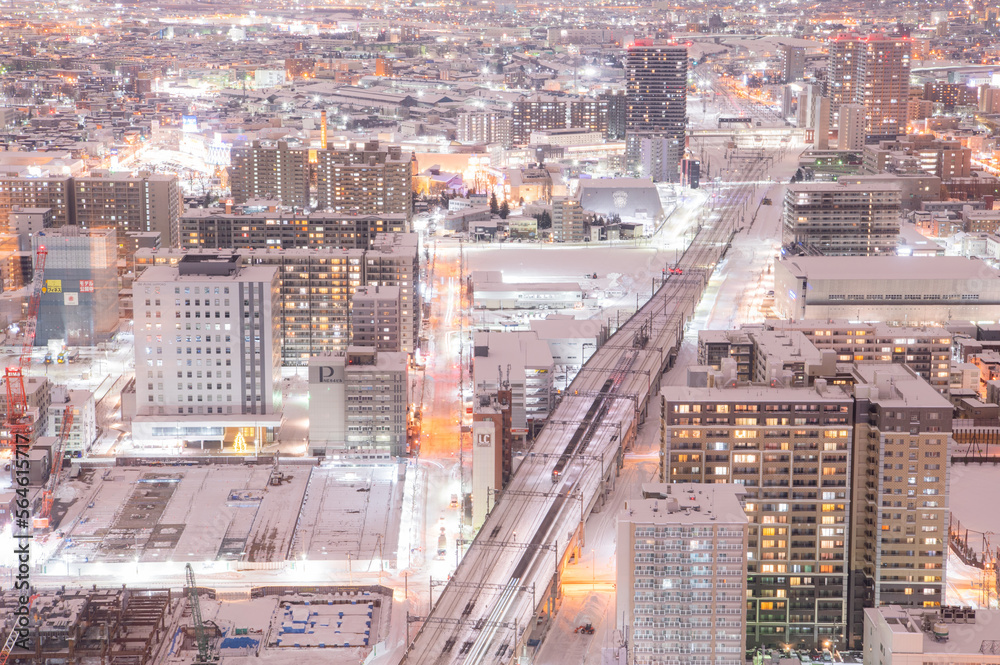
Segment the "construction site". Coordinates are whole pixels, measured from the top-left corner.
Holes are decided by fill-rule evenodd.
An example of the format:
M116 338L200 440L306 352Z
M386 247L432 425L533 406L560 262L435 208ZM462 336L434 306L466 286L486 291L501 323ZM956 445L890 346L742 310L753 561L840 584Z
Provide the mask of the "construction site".
M6 664L39 665L55 661L75 665L98 662L110 665L241 663L245 659L272 662L361 662L387 634L392 602L392 590L377 586L355 587L254 587L248 597L198 586L190 566L183 594L167 589L63 589L40 592L32 599L27 650L15 645L0 661ZM18 599L10 592L0 596L0 611L11 618Z

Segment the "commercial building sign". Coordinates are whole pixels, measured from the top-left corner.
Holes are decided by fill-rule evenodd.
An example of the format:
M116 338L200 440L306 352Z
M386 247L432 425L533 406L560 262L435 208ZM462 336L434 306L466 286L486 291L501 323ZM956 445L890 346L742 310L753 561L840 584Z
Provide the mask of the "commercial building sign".
M492 443L493 433L490 431L478 431L475 437L476 441L476 445L480 447L491 447Z
M74 292L64 292L64 305L71 306L77 306L79 303L79 294Z
M94 293L94 280L80 280L79 291L81 293Z
M46 280L45 289L47 293L61 293L62 289L61 280L51 280Z

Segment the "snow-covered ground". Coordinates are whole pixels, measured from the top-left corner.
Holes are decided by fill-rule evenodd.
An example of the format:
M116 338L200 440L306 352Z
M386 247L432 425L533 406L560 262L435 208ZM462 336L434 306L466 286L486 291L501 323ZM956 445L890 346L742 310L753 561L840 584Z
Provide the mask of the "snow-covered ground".
M312 560L351 559L361 568L383 559L395 563L401 509L403 484L398 481L398 467L395 463L371 466L340 466L318 467L313 469L300 513L291 551L291 559L307 558Z

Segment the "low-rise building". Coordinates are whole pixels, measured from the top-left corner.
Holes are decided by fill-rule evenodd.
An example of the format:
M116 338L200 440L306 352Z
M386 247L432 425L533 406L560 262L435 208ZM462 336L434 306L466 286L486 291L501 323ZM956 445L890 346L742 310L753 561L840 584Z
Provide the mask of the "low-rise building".
M552 407L552 382L554 363L547 343L531 331L503 332L481 332L474 333L473 362L472 370L476 396L495 394L498 390L511 390L511 429L514 436L522 439L531 431L538 431L548 416Z
M1000 321L1000 272L980 260L947 256L925 257L876 256L862 257L800 257L783 259L775 263L775 312L782 318L797 320L808 319L845 319L851 321L884 322L896 325L940 325L950 320Z
M979 665L991 665L1000 663L1000 638L995 628L1000 619L1000 610L947 606L918 609L889 605L865 609L863 661L864 665L928 665L968 663Z

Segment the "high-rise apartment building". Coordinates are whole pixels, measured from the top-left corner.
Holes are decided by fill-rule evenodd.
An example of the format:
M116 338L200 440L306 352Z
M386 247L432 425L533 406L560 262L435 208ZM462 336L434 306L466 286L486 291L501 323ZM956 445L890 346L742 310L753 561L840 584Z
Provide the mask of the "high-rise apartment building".
M604 134L608 133L608 101L602 97L592 98L585 97L572 100L568 103L568 127L586 129Z
M629 169L635 173L654 176L650 171L659 172L667 182L678 182L680 178L680 162L683 156L686 126L686 109L688 58L686 47L671 45L655 45L651 42L641 40L627 50L625 68L627 113L626 130L626 153Z
M523 145L528 143L532 131L567 128L567 105L566 100L549 95L534 94L525 96L513 102L512 113L512 140L515 145Z
M269 442L281 420L279 309L278 269L271 266L246 266L239 255L186 254L174 265L149 266L134 283L136 377L133 437L137 442L174 442L213 447L233 445L239 433L250 449Z
M285 210L245 214L220 208L188 209L180 218L180 247L192 249L289 249L306 248L329 249L337 248L360 249L371 248L378 234L391 233L408 233L409 225L405 214L365 214L318 212L307 213Z
M160 233L162 242L176 245L179 238L178 223L182 205L180 187L176 176L146 173L141 173L136 176L126 173L93 173L89 176L73 178L73 223L84 228L116 228L119 239L131 232L151 232Z
M606 102L608 111L608 116L607 139L613 141L620 141L625 139L627 115L627 98L624 90L611 90L600 94L600 98Z
M456 120L456 141L465 144L490 144L497 143L509 148L512 142L511 131L512 120L509 115L493 111L479 111L459 114Z
M401 333L402 323L399 309L400 295L399 286L363 286L356 289L351 302L350 329L351 342L353 346L374 348L379 351L396 352L401 351Z
M953 335L943 327L929 326L912 327L887 325L883 323L862 323L843 320L818 320L810 319L794 321L775 319L765 321L765 328L777 331L801 331L809 341L820 351L829 350L835 352L837 363L876 364L905 364L943 395L948 392L950 377L950 364Z
M51 225L57 227L74 223L72 215L73 180L72 176L43 176L35 177L26 175L0 174L0 230L6 231L9 224L9 216L12 208L31 209L50 209L52 216Z
M412 216L412 180L415 160L411 152L402 152L398 146L381 147L377 140L365 143L359 143L343 149L320 150L317 154L317 210L370 215L403 214L409 222Z
M745 508L749 523L746 606L748 646L787 644L816 644L842 632L847 617L850 498L853 399L845 387L824 384L803 388L719 384L723 387L667 387L663 392L664 461L660 479L666 482L735 483L746 489Z
M982 86L979 90L979 110L984 113L989 114L1000 114L1000 87Z
M860 365L855 368L855 443L852 509L851 594L850 636L853 644L860 646L864 620L863 608L890 605L918 607L938 607L945 601L944 582L948 550L948 447L951 434L952 404L905 365L878 366Z
M583 242L586 237L587 223L591 215L587 213L577 199L572 197L554 197L552 203L552 234L555 241L560 242Z
M417 240L414 234L385 234L374 242L371 249L238 249L232 253L241 257L244 265L273 267L277 269L280 304L276 312L283 365L300 367L317 355L344 352L350 343L351 303L356 290L364 285L399 287L400 349L408 353L414 350L419 328L419 310L416 285L419 278ZM201 250L196 253L183 250L141 250L135 254L136 271L140 272L153 265L177 265L184 256L217 255L213 250Z
M856 89L858 84L857 73L858 63L864 39L860 35L852 34L841 34L831 40L828 44L828 57L825 83L826 87L824 95L830 99L831 112L838 120L841 107L846 104L850 104L856 102Z
M805 68L805 48L800 46L781 45L780 48L783 82L790 83L803 80Z
M629 638L629 665L658 665L666 662L678 665L741 665L745 658L745 595L747 575L747 516L741 507L742 487L729 484L698 485L696 484L643 484L641 500L628 502L617 523L617 629Z
M374 349L351 346L344 352L319 356L309 362L309 429L310 449L314 455L336 453L369 457L378 455L401 456L407 452L407 415L409 404L408 383L408 356L403 353L378 352Z
M925 82L923 99L942 104L946 111L953 111L956 106L977 106L979 99L978 90L962 83L951 83L939 81Z
M905 364L853 365L842 385L817 379L813 385L794 388L745 384L728 380L725 373L709 376L708 387L668 387L663 392L663 480L674 482L732 482L743 485L747 492L745 509L750 521L747 609L748 644L815 647L829 640L858 644L865 608L887 604L933 607L940 603L946 549L947 455L951 409L949 401Z
M381 56L376 58L375 63L375 77L393 77L393 66L391 60Z
M858 104L845 104L840 107L838 130L838 150L846 150L861 151L865 144L865 114L864 107Z
M301 147L293 147L283 140L268 144L254 140L250 146L236 146L231 151L230 186L235 203L243 203L250 199L279 200L284 206L305 207L310 205L309 149Z
M895 254L902 213L900 189L889 185L847 185L836 183L796 183L788 186L785 197L783 213L784 241L785 245L797 245L830 256L859 255L863 256Z
M907 38L895 37L877 33L865 38L858 54L857 62L855 96L853 101L864 106L866 118L866 132L868 136L892 137L906 132L908 108L911 41Z
M421 314L418 287L420 275L419 260L416 234L383 234L376 238L371 249L365 253L363 272L364 284L368 286L384 286L397 287L399 291L400 336L399 340L400 350L411 354L418 345Z

